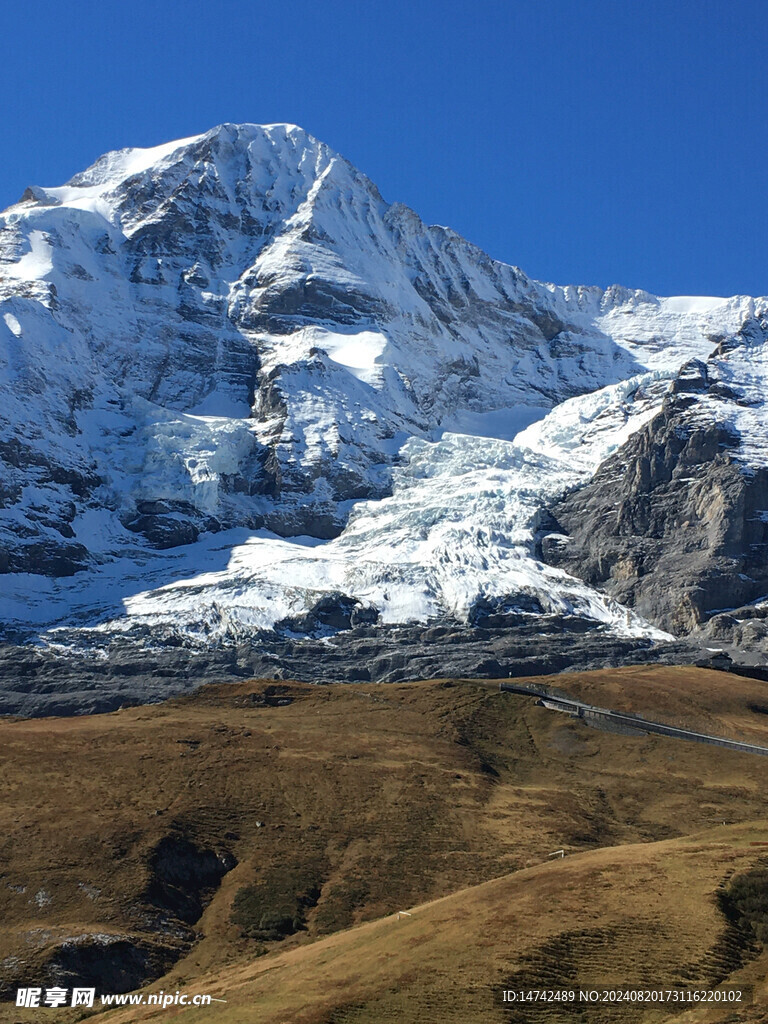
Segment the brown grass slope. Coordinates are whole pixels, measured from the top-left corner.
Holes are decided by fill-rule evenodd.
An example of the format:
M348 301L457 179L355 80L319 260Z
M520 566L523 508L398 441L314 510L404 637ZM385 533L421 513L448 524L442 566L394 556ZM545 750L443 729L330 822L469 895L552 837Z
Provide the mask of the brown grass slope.
M638 981L645 966L702 979L739 966L739 949L727 950L726 924L713 895L723 880L759 855L768 839L768 759L657 737L631 737L602 733L479 683L439 681L378 687L247 684L206 688L189 698L103 716L1 723L4 795L0 812L0 968L8 984L39 979L65 940L98 932L182 959L147 990L182 988L232 993L232 1001L184 1019L344 1022L504 1019L491 991L504 980L553 977L558 964L566 981L615 966L616 980ZM548 682L585 700L768 744L765 683L694 669L629 669L554 678ZM168 839L236 858L237 865L201 895L203 917L173 931L166 914L161 931L153 898L153 858ZM274 892L304 896L301 930L277 943L231 921L238 894ZM4 1005L0 1021L32 1020L35 1012ZM398 923L387 915L448 896ZM545 864L548 853L562 847L570 854L563 862ZM72 1011L44 1011L46 1021L73 1019Z
M390 916L282 953L240 963L197 980L194 989L227 1001L203 1009L136 1009L104 1015L113 1024L179 1018L194 1024L216 1020L221 1024L407 1024L511 1022L522 1024L587 1021L664 1022L676 1017L669 1007L550 1005L544 1008L529 1004L510 1011L499 1002L503 989L627 986L708 986L725 969L748 984L765 970L765 961L742 968L740 942L728 933L712 895L723 873L741 869L754 858L753 835L766 836L767 825L721 827L716 834L602 849L523 870L411 909L412 917ZM711 1019L765 1020L765 984L761 984L739 1018L732 1018L732 1009Z

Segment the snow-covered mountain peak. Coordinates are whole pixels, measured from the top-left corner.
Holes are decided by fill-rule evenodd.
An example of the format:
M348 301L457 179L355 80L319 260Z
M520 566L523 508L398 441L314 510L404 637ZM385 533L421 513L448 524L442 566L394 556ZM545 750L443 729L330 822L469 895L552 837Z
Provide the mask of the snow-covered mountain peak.
M88 168L72 177L63 187L83 189L99 187L105 190L115 188L126 179L158 167L162 162L198 143L204 136L195 136L152 147L144 148L126 148L106 153ZM52 188L51 192L55 195L57 191Z
M602 458L654 414L679 369L692 358L705 362L765 307L751 299L658 298L640 290L546 285L492 258L448 228L426 225L407 206L385 203L374 183L337 153L294 125L227 125L155 148L110 152L61 188L34 188L0 217L0 454L0 570L15 574L9 617L20 622L40 575L55 581L46 597L48 622L80 606L85 622L113 615L116 566L137 579L126 606L147 609L145 576L164 591L158 609L173 608L164 588L186 545L205 545L225 582L211 599L220 608L234 586L232 630L296 613L331 588L373 605L388 619L468 614L477 597L541 589L548 607L579 606L612 623L625 614L551 573L538 581L532 543L542 503L589 478ZM230 537L232 575L219 564Z
M252 232L258 227L266 229L287 221L317 193L336 167L341 187L349 183L351 167L332 150L295 125L279 124L269 126L224 124L200 135L149 148L132 148L109 152L61 187L29 187L19 204L7 212L11 219L28 216L34 207L59 206L100 216L129 237L148 225L172 221L177 230L179 217L191 217L190 227L202 228L200 217L229 217L233 228L239 220L241 229ZM357 173L358 186L375 191L375 186Z

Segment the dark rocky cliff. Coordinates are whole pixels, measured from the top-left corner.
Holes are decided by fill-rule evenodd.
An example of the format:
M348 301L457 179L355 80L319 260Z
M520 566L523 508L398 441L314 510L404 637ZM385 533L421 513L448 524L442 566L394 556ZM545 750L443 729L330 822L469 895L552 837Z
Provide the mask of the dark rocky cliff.
M714 613L756 601L768 591L768 469L748 466L737 460L740 436L718 417L701 415L700 397L733 400L711 367L695 359L683 369L658 415L603 464L587 486L565 498L553 508L550 529L541 539L542 558L605 591L670 633L687 635L699 629Z

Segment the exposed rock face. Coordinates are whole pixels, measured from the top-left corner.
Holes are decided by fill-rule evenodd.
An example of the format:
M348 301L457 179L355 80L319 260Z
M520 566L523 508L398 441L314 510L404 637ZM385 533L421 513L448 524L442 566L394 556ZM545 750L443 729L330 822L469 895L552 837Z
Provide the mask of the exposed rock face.
M687 635L699 629L716 611L739 607L768 594L768 467L744 464L741 437L726 406L746 401L726 388L718 371L722 350L708 363L693 361L682 370L659 414L601 466L590 483L554 506L552 531L541 538L542 555L547 561L604 590L672 634Z
M162 940L155 941L149 936L113 935L91 935L85 934L63 942L52 954L42 969L41 979L47 986L76 987L96 987L98 992L129 992L151 981L169 969L184 950L183 945L175 948Z
M331 682L390 682L447 677L506 678L643 663L696 664L728 670L735 667L731 658L708 651L704 643L683 642L657 643L641 638L615 637L606 627L583 618L482 611L472 627L447 621L426 627L410 626L353 625L329 636L331 627L321 624L316 636L285 628L283 636L266 633L235 645L212 645L207 649L191 649L183 645L144 650L138 640L115 641L106 654L78 655L26 646L0 646L0 714L38 716L109 712L128 705L157 702L173 694L186 693L204 683L250 678L295 679L321 684Z
M723 613L713 615L706 623L699 634L706 644L719 646L723 649L730 652L746 664L758 667L765 664L768 653L768 605L762 603L733 609Z
M6 962L0 981L0 999L12 1001L19 987L95 987L99 993L122 993L134 990L162 975L188 950L189 946L167 935L157 936L150 934L119 934L105 932L74 935L39 951L33 950L29 959L14 956L10 964Z
M171 834L162 840L153 852L150 861L150 880L143 898L146 903L159 912L161 925L166 926L181 922L193 926L202 915L205 906L219 885L223 876L235 866L237 861L229 851L219 851L199 847L185 837Z
M221 527L213 516L204 516L191 504L187 502L168 500L162 501L136 501L135 513L124 516L123 524L126 529L143 535L153 547L161 550L195 542L201 533L206 531L215 532Z
M17 957L0 978L0 998L11 998L17 988L28 984L66 987L95 987L99 993L124 993L142 987L168 971L175 962L189 951L196 937L195 926L226 873L238 863L231 851L200 846L178 831L173 831L162 839L150 853L147 866L148 881L144 892L138 895L131 914L135 928L131 933L87 932L60 940L54 940L27 959Z

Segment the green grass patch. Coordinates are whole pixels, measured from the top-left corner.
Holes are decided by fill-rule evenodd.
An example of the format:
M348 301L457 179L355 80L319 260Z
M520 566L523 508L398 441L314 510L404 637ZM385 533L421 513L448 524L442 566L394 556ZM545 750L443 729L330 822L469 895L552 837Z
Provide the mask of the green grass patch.
M758 941L764 945L768 945L768 858L760 858L751 869L744 873L734 876L725 887L721 897L722 908L731 921L749 926Z
M312 869L289 866L279 866L273 868L263 877L254 883L240 888L234 897L230 919L240 927L245 936L261 941L278 941L306 928L306 912L317 904L320 894L322 881L318 872Z

